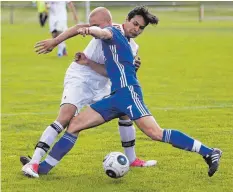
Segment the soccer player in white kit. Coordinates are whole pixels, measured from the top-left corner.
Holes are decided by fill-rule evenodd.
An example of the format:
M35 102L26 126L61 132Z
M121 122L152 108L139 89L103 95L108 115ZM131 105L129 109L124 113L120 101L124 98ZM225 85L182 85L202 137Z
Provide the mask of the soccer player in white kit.
M68 125L74 114L86 105L89 105L97 101L110 94L110 82L108 78L98 73L105 74L104 73L105 69L104 68L104 57L102 50L102 44L100 40L93 38L86 48L83 53L88 60L87 65L81 65L73 61L67 70L64 82L64 88L60 110L58 117L51 125L47 127L36 146L36 149L31 160L30 160L25 157L21 157L21 162L25 164L29 162L32 164L38 164L55 140L58 134L64 130ZM144 161L136 157L134 146L135 144L135 129L131 120L127 117L122 117L119 121L119 130L124 151L130 162L131 166L142 167L152 166L158 163L154 160ZM120 28L123 33L125 32L123 26L127 26L127 33L134 33L130 36L138 36L144 29L137 29L135 33L134 28L138 28L137 23L133 23L134 19L126 20L126 22L122 25L116 25L114 26ZM138 46L132 38L129 42L134 56L137 56ZM58 162L48 155L45 161L54 167ZM67 35L63 35L69 32L64 32L62 35L54 39L41 41L45 43L52 42L56 44L56 41L60 42L59 38ZM102 19L95 21L96 25L101 27ZM56 46L45 47L48 52L52 50ZM73 34L70 37L74 36L77 30L73 30ZM39 174L44 172L39 170ZM44 50L42 45L42 49L38 50ZM25 165L22 170L24 171ZM71 31L72 29L67 30ZM99 72L95 72L94 70Z
M67 10L66 6L70 7L69 8L72 12L74 20L76 24L78 23L78 19L75 7L71 1L46 1L47 6L49 10L49 29L51 33L53 38L57 37L60 34L66 30L67 30ZM63 42L58 45L58 50L57 54L59 58L60 57L67 55L66 45L65 42Z

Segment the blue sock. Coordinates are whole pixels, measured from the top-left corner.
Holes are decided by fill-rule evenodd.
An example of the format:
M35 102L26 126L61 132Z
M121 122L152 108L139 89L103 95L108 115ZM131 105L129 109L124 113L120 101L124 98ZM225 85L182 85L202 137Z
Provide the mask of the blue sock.
M38 173L41 174L48 174L48 172L54 167L49 164L44 160L44 161L39 164Z
M204 145L199 141L192 138L181 132L176 130L165 129L164 128L162 141L168 143L172 144L174 147L179 148L185 150L197 152L203 156L205 156L213 151L212 149L207 147Z
M57 165L60 161L73 147L77 139L77 136L75 136L69 133L65 132L63 136L60 139L53 147L44 161L40 164L39 169L39 173L43 174L47 174L53 167Z

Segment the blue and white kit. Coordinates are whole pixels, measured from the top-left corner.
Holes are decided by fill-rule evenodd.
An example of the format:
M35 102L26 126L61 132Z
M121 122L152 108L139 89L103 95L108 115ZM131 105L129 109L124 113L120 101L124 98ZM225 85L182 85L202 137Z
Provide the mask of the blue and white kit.
M109 121L112 119L117 118L124 115L128 115L131 120L135 120L141 117L151 115L149 111L143 102L143 98L140 86L136 76L136 72L134 62L134 58L127 38L119 30L114 27L105 28L111 31L113 36L111 40L102 40L102 47L105 58L105 65L108 76L112 83L111 88L111 95L94 104L91 105L91 108L98 112L104 119L105 121Z

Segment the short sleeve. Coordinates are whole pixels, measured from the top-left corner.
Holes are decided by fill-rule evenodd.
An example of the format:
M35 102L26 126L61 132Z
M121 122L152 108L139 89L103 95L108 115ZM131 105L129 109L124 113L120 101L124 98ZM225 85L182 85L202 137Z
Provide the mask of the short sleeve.
M114 30L113 27L104 27L106 28L103 28L109 30L112 34L112 38L110 39L103 40L107 42L108 42L112 41L116 39L116 35Z

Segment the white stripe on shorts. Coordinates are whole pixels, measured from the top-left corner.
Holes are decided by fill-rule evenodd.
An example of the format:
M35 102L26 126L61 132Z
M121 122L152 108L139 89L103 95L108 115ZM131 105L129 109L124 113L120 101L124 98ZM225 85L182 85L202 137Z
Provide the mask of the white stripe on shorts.
M142 115L143 116L148 115L148 113L146 109L144 107L141 102L138 98L136 93L134 91L133 86L129 86L129 89L131 93L131 95L136 106Z

